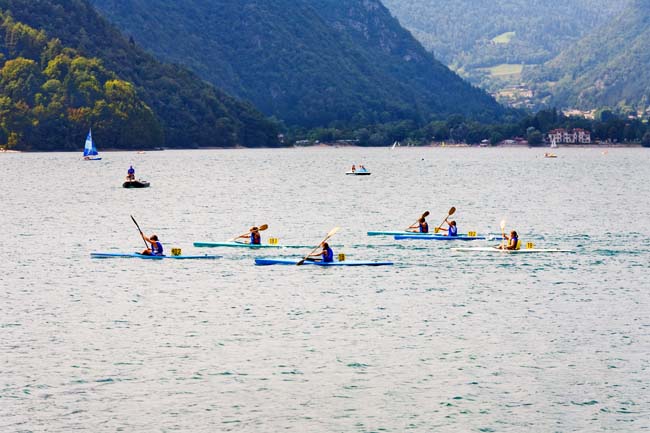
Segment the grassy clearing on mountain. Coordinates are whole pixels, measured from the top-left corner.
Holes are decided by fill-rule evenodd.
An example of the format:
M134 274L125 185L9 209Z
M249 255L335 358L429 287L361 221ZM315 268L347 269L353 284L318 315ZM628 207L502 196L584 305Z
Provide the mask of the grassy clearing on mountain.
M509 44L514 37L516 36L516 32L512 31L510 32L506 32L500 35L499 35L492 39L492 42L496 44Z

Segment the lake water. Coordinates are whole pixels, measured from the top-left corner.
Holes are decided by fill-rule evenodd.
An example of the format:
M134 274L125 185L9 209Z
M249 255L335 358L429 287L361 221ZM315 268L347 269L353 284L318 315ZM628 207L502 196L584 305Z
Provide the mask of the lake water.
M103 161L83 162L77 154L0 154L0 210L2 258L0 262L0 432L122 431L127 432L525 432L650 431L650 286L647 271L650 255L650 151L641 149L558 149L559 159L543 159L544 150L524 149L312 149L176 151L137 153L103 153ZM498 232L500 220L540 248L569 248L574 254L494 255L452 252L448 243L407 243L365 236L367 230L402 229L428 209L432 227L454 206L460 231ZM308 250L250 251L192 248L192 241L224 241L264 222L270 226L263 237L277 236L281 243L315 245L335 226L342 227L331 243L350 260L393 260L397 266L380 268L254 267L254 256L303 255ZM218 253L225 257L215 261L96 260L89 257L91 251L140 251L144 246L130 216L132 213L147 234L157 233L168 251L175 246L187 253ZM120 187L130 163L152 187L129 191ZM363 164L374 173L367 177L344 176L352 163Z

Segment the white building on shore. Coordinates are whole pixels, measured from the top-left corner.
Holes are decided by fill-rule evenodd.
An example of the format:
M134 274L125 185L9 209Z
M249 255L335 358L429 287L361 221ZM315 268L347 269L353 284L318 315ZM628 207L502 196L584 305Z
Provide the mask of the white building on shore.
M548 140L550 143L565 144L590 144L592 143L590 131L579 128L568 130L562 128L553 130L548 133Z

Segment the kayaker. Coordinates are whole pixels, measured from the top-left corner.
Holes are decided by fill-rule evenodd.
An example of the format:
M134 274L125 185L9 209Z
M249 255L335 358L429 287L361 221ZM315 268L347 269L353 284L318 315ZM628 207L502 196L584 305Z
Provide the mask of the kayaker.
M415 228L420 233L428 233L429 231L428 223L426 221L425 217L421 217L418 221L419 222L409 227L408 231L412 232L416 232Z
M316 253L309 256L309 259L313 261L321 261L325 263L330 263L334 261L334 254L332 250L327 242L323 242L321 245L323 250L319 253ZM320 259L315 259L316 257L320 257Z
M151 245L151 247L143 251L142 254L145 255L160 256L164 255L163 251L163 246L156 235L154 233L151 237L147 237L143 235L143 239Z
M446 232L445 236L451 236L453 237L458 236L458 231L457 227L456 222L455 220L449 221L445 220L445 222L448 226L448 228L444 228L440 227L439 230Z
M514 231L511 231L510 235L503 234L503 238L508 241L508 243L504 245L505 244L498 245L498 249L512 250L516 250L517 249L518 241L519 241L517 232L513 230Z
M261 245L261 235L259 229L259 227L255 226L249 230L250 234L245 234L239 237L238 239L247 239L249 240L249 244L254 245Z
M130 166L127 172L127 180L130 181L134 181L135 179L135 171L133 167L131 166Z

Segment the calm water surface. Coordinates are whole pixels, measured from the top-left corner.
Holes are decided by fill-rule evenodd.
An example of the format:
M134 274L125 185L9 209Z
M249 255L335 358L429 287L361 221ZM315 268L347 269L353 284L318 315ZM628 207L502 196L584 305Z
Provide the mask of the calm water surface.
M292 149L104 153L102 162L83 162L77 154L0 154L0 210L2 258L0 268L0 432L124 431L129 432L465 432L633 432L650 430L650 286L647 271L650 255L650 151L640 149L558 150L559 159L543 159L543 149ZM498 232L501 219L538 247L574 249L574 254L514 256L456 253L445 243L400 243L388 238L367 238L366 230L401 229L429 209L432 226L442 220L452 205L461 231ZM334 225L343 228L331 242L350 259L393 260L394 268L254 267L253 258L307 253L293 250L258 252L192 248L192 241L223 241L265 222L281 243L316 244ZM134 214L147 234L157 233L167 248L178 247L188 254L211 252L225 255L218 261L91 260L90 251L135 251L144 248L129 215ZM153 186L144 190L127 190L120 187L129 164ZM367 178L343 175L352 163L365 165L374 173Z

